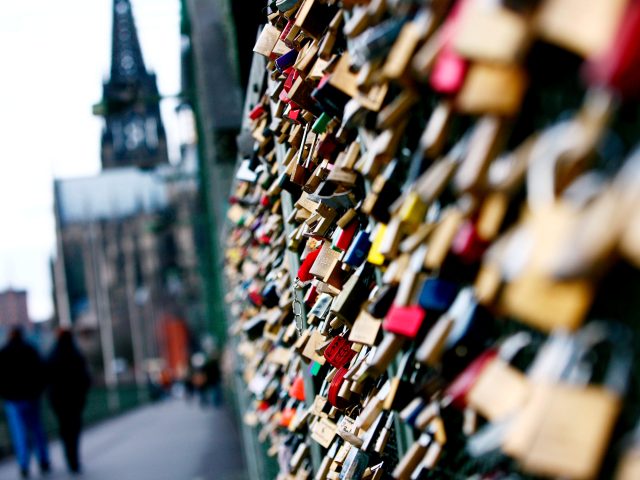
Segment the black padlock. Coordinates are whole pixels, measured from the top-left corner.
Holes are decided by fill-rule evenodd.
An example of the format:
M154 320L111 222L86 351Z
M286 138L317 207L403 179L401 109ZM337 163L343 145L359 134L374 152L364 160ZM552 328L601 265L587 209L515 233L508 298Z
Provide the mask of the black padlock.
M265 286L261 293L263 300L263 306L268 308L272 308L278 305L279 301L279 295L277 291L277 284L274 282L268 282Z
M367 312L373 316L373 317L381 319L385 317L391 306L396 296L398 289L397 285L388 284L380 287L374 295L367 307Z

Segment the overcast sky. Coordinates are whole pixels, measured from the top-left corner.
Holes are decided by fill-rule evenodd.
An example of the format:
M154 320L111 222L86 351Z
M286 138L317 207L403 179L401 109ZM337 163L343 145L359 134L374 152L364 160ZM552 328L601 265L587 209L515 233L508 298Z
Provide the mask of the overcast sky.
M0 9L0 217L0 290L10 286L28 289L30 317L37 320L48 318L53 311L48 261L54 250L55 240L52 192L52 179L91 175L99 172L101 119L92 116L91 107L101 99L102 80L108 72L110 62L111 0L21 0L2 2ZM180 86L179 72L180 50L179 27L179 0L131 0L147 68L157 72L160 92L166 96L178 93ZM175 101L167 100L161 105L171 149L175 153Z

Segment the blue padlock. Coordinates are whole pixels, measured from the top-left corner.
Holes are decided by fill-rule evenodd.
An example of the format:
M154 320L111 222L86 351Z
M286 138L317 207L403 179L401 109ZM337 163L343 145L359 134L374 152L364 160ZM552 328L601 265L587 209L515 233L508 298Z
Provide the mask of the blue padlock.
M459 291L459 287L456 283L436 278L428 278L423 285L419 297L418 302L421 307L428 311L443 312L449 309L456 297Z
M282 55L276 59L275 63L277 68L280 73L282 73L288 68L294 65L298 55L298 53L295 49L291 49L290 51Z
M371 247L371 243L368 232L364 231L360 231L355 238L345 255L343 263L351 267L359 267L366 258Z

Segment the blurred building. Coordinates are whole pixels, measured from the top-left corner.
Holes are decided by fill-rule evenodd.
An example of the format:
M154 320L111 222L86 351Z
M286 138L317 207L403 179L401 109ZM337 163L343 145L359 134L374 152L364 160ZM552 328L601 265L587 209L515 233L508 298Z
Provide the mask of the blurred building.
M0 327L9 328L16 326L25 327L30 327L30 320L27 305L27 292L23 290L10 289L0 292Z
M198 198L197 171L186 147L180 148L186 157L176 165L169 165L164 127L160 115L158 90L155 77L145 67L129 0L113 0L113 17L111 73L104 86L102 103L96 109L105 119L102 137L102 172L96 176L55 181L54 197L57 238L57 253L53 270L57 320L62 325L71 326L80 333L80 339L94 366L100 365L107 384L114 384L118 379L134 373L138 382L145 382L146 365L162 360L179 375L186 367L175 359L187 357L188 335L184 335L179 344L171 343L169 359L167 341L177 322L182 322L186 332L201 329L204 320L194 221ZM119 371L123 364L136 367Z

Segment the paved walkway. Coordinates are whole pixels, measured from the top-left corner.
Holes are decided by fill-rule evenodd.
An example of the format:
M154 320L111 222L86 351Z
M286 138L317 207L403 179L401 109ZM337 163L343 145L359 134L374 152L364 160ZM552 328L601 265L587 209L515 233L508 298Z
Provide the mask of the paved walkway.
M229 412L225 409L201 408L195 403L189 404L182 400L169 400L139 409L88 429L83 436L82 453L84 472L80 477L72 477L66 472L61 445L54 441L51 449L53 473L46 478L50 480L58 480L74 478L85 480L246 480L239 435ZM11 459L0 463L0 480L11 480L19 478L17 466ZM32 459L32 478L40 478L36 460Z

